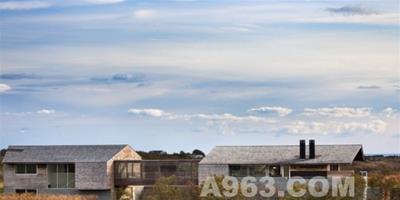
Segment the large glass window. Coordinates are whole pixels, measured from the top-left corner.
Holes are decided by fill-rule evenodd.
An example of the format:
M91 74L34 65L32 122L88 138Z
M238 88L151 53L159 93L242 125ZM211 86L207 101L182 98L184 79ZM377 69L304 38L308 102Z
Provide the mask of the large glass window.
M249 176L258 177L262 177L266 175L266 165L231 165L230 167L229 165L230 176L237 177L244 177Z
M48 187L51 188L74 188L75 186L75 168L74 164L52 164L48 165Z
M16 174L36 174L37 172L37 165L35 164L17 164L15 169Z
M249 175L255 177L262 177L266 176L266 166L264 165L251 165L253 166L249 166Z
M124 179L128 178L133 179L139 179L141 176L141 163L136 163L124 162L120 162L122 163L117 163L117 178L120 179Z

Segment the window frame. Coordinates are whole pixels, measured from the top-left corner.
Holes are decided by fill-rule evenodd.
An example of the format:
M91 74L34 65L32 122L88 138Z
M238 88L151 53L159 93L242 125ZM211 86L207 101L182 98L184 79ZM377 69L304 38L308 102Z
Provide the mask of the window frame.
M15 167L14 171L16 175L37 175L38 173L38 165L36 164L20 163L16 164L15 163ZM35 167L35 173L28 173L27 166L29 165L34 165ZM17 166L21 166L22 164L24 167L24 172L22 173L18 172L17 168L19 167Z
M72 189L76 188L76 177L75 179L76 171L76 167L75 163L59 163L55 164L48 164L47 167L47 175L48 177L47 184L48 182L47 187L49 189ZM51 183L50 178L50 174L49 170L51 169L51 166L55 166L56 172L55 170L56 178L56 182L55 187L50 187ZM60 173L65 173L66 175L66 187L59 187L60 184L59 180L59 174L62 174ZM73 187L69 187L70 183L69 180L70 182L69 175L72 174L74 175L73 182ZM60 170L59 169L61 165L66 165L66 172L60 172ZM70 172L71 167L69 166L73 166L73 172ZM52 173L54 173L53 171Z
M340 171L340 169L339 164L330 164L330 171Z
M250 164L248 165L229 165L229 176L231 176L241 178L249 176L254 177L263 177L267 176L268 165L260 164ZM254 172L256 172L256 169L261 169L256 167L260 167L263 168L263 172L264 171L262 176L258 176L262 173L258 174Z

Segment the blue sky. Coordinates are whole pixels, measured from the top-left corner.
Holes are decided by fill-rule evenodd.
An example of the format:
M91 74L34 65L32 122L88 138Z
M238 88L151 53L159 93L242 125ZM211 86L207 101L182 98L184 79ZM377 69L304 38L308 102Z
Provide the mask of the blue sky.
M0 7L0 147L15 144L100 144L129 143L134 149L145 150L161 149L171 152L198 148L208 152L214 145L297 144L300 138L316 139L319 144L362 143L367 153L400 153L400 125L399 12L399 2L390 0L370 1L302 1L176 0L148 1L100 0L34 0L18 1L0 0Z

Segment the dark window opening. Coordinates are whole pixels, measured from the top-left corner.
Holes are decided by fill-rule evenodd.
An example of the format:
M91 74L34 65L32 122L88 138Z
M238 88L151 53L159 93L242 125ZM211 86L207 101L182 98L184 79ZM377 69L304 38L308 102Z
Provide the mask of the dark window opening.
M17 189L16 188L15 193L20 194L28 193L35 194L37 193L37 190L33 189Z
M327 171L291 171L291 177L293 177L297 176L302 177L306 179L310 179L314 177L319 176L326 177L327 175Z
M274 177L280 177L281 175L281 169L279 165L273 165L269 166L269 176Z
M162 176L166 176L167 177L175 175L177 170L177 166L175 165L160 165L160 171Z
M339 165L337 164L331 164L330 166L330 170L333 171L339 171Z
M37 165L35 164L17 164L15 170L16 174L36 174L37 172Z
M266 165L230 165L229 168L229 172L230 176L237 177L244 177L249 176L258 177L262 177L266 176Z
M17 189L16 192L18 194L22 194L26 192L26 190L24 189Z

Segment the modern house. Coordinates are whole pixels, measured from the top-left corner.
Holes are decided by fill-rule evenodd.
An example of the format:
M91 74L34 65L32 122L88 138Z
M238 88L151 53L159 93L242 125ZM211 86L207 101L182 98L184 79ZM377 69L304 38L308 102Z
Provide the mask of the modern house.
M315 145L314 140L310 140L310 144L306 145L304 140L300 140L300 145L282 146L217 146L201 161L197 159L189 160L144 160L128 145L78 145L44 146L9 146L3 160L4 192L9 193L23 193L27 192L57 194L84 194L97 195L99 200L120 199L135 199L145 189L153 186L160 177L176 176L176 180L171 185L189 187L203 182L209 176L230 176L241 177L250 176L261 177L265 176L278 177L284 180L296 176L306 177L319 176L352 175L351 164L355 161L360 161L364 160L362 145Z
M261 146L220 146L214 147L211 151L199 164L199 183L205 181L208 176L226 176L243 177L248 176L261 177L266 176L288 178L296 176L307 178L315 176L321 176L328 177L338 175L351 175L355 172L351 168L351 164L355 161L360 161L364 160L362 145L315 145L315 140L310 140L309 146L305 144L305 140L300 140L300 145L283 145Z
M91 194L96 195L101 199L111 199L115 196L114 173L114 160L129 160L127 161L141 160L141 158L129 145L93 145L91 146L80 145L76 146L9 146L7 151L3 160L4 174L4 193L14 192L19 193L29 192L38 193L63 194Z
M3 160L4 188L4 193L23 193L28 192L35 193L97 195L99 200L119 199L122 195L126 199L135 199L142 191L145 187L152 187L157 180L163 176L176 176L176 180L175 185L185 185L190 182L193 183L198 183L198 162L201 160L144 160L128 145L59 145L54 146L9 146Z

